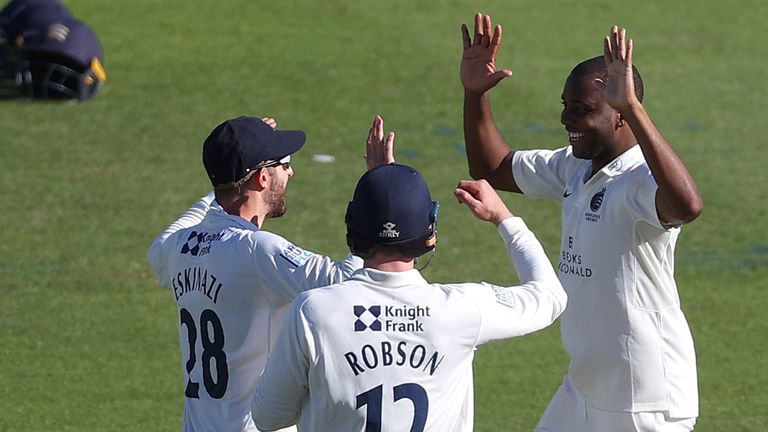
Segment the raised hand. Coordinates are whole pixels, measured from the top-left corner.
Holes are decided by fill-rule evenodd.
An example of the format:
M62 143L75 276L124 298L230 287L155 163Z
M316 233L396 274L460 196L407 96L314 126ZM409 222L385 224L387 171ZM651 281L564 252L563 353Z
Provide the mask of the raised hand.
M460 203L466 204L468 208L478 219L493 223L498 226L504 220L513 216L497 193L486 180L469 181L465 180L461 180L454 191L454 195L456 196Z
M393 148L395 133L392 131L387 134L386 139L384 136L384 120L378 115L376 115L370 128L366 142L366 153L364 157L368 169L370 170L378 166L393 163L395 162L393 152Z
M277 121L273 118L269 117L265 117L261 119L268 125L274 129L278 128L277 127Z
M474 36L472 40L465 24L461 25L464 49L460 69L460 75L463 86L466 90L478 93L484 93L496 85L503 79L512 75L512 71L508 69L496 70L496 55L502 40L502 29L500 25L496 25L492 33L490 16L477 13L474 18Z
M604 57L608 73L607 83L600 79L595 79L595 83L609 105L616 110L620 112L627 109L633 105L639 103L634 90L633 69L632 63L633 47L632 39L626 40L626 29L614 25L604 40Z

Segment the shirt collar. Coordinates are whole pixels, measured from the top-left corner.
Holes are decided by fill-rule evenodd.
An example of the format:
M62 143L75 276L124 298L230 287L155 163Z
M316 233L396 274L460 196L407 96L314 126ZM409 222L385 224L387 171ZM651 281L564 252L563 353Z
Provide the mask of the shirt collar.
M621 174L638 163L644 160L641 148L638 144L635 144L606 165L597 173L610 177L616 176ZM589 175L591 168L587 168L584 174L585 182L596 176L589 177Z
M381 271L370 268L362 268L353 273L350 279L367 283L387 288L399 288L416 285L424 285L428 284L418 270L414 269L401 272L389 272Z
M643 160L642 150L638 144L636 144L628 149L612 161L602 168L602 170L606 175L613 176L621 174L629 168L635 165L639 161Z
M211 204L207 217L218 223L226 221L228 225L233 225L247 230L258 231L259 227L247 220L239 216L227 213L219 203L214 199Z

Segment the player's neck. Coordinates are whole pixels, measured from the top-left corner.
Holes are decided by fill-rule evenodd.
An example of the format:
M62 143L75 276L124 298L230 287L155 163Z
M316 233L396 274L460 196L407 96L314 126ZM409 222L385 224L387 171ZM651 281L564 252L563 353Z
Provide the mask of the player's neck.
M411 270L415 268L415 260L401 255L394 256L390 255L382 255L378 253L372 257L364 260L364 267L387 272L402 272Z
M269 217L269 209L262 205L260 206L255 206L251 208L243 209L243 214L240 216L243 217L261 229L263 229L264 225Z
M225 205L223 203L222 206L227 213L241 217L262 229L266 221L269 217L269 207L255 194L250 194Z
M593 176L605 166L613 161L628 150L636 145L637 141L629 128L627 126L625 131L619 135L614 143L610 147L610 151L604 153L598 158L592 159L592 168L590 178Z

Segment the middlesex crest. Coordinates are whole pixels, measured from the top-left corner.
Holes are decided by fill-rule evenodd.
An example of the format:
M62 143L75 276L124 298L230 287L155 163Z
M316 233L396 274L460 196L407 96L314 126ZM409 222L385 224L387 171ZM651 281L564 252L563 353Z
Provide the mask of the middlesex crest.
M590 207L593 212L595 212L599 210L603 202L605 194L606 188L603 188L593 196L590 202Z
M592 222L597 222L600 220L600 216L597 212L601 207L604 201L605 197L606 188L604 186L599 192L595 193L591 199L590 204L590 211L585 212L585 220Z

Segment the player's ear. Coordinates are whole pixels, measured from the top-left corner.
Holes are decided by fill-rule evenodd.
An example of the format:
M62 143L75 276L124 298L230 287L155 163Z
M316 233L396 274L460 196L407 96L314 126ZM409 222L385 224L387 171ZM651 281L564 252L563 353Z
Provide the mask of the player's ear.
M616 114L617 118L617 121L615 129L617 130L624 126L626 124L625 120L621 114L622 113L617 112Z
M262 191L267 189L269 185L270 181L270 174L267 169L262 168L252 175L250 179L247 181L246 186L249 189L258 191Z
M269 186L269 178L272 174L269 170L265 168L261 168L253 177L256 183L257 190L266 190Z

